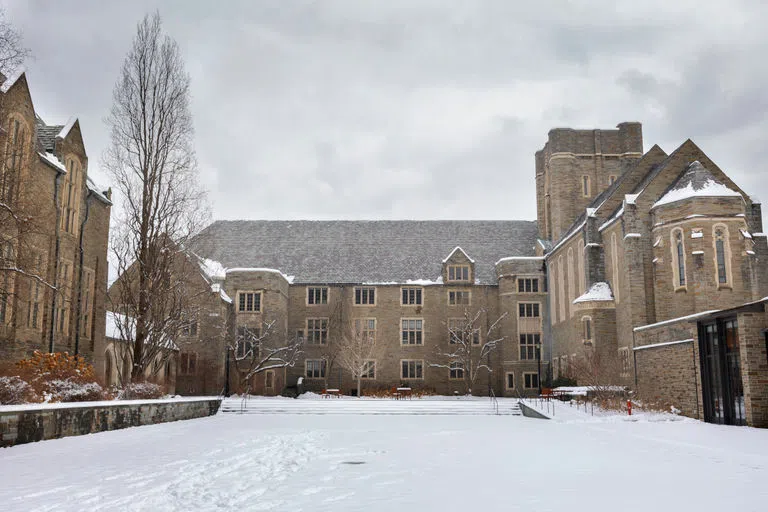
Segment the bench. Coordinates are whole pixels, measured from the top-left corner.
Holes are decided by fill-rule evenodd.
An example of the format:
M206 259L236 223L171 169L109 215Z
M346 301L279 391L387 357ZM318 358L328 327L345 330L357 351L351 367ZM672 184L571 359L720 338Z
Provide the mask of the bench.
M325 398L329 398L333 397L340 398L342 392L338 389L323 389L322 393L322 397Z
M408 387L399 387L395 389L396 397L396 399L404 399L406 398L411 399L412 397L412 388Z

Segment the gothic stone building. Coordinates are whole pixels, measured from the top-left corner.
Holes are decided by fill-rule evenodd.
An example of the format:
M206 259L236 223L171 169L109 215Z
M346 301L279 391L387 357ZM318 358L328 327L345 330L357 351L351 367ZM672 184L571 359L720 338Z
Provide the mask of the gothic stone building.
M18 73L10 77L0 77L0 150L2 154L0 165L0 311L0 362L8 364L29 355L35 350L77 353L98 365L104 352L105 298L107 275L107 247L111 203L109 191L101 191L88 176L88 160L78 120L74 119L65 125L48 125L36 114L25 74Z
M765 331L768 326L764 299L768 294L768 252L760 207L689 139L669 155L656 145L644 154L639 123L622 123L617 130L551 130L545 148L536 155L541 254L545 254L550 293L553 373L570 376L588 360L592 370L616 374L615 381L633 388L644 398L663 400L690 416L718 423L768 426L768 361Z

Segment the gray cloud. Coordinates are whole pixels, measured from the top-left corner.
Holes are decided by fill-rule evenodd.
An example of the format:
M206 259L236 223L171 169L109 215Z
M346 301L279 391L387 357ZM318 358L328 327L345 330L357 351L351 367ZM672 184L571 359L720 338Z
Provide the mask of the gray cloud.
M766 8L756 2L620 1L591 3L421 0L371 1L278 1L240 2L164 1L109 2L68 0L5 3L9 17L23 32L36 58L27 66L36 106L48 122L63 122L73 113L81 119L93 172L102 182L97 160L109 140L102 121L110 107L112 87L139 20L147 10L160 9L167 31L180 42L191 77L198 157L203 181L209 188L216 218L535 218L534 155L553 126L611 127L624 120L643 121L647 147L656 142L669 152L689 136L747 191L767 198L765 134L768 130L768 68L762 64L768 48Z

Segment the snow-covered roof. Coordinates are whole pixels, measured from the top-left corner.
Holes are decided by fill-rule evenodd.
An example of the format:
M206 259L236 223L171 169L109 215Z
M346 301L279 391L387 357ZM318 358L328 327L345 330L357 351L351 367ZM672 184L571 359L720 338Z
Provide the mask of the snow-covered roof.
M614 300L609 284L605 282L597 282L592 285L588 291L573 301L574 304L595 301L610 301Z
M38 154L43 161L56 169L65 175L67 172L67 170L63 163L53 154L48 152L43 153L38 151Z
M199 263L201 270L205 276L212 280L223 281L226 277L226 268L219 262L211 259L205 258L200 258Z
M512 261L541 261L545 260L545 256L512 256L506 257L500 259L495 262L495 266L505 262Z
M461 252L471 263L475 263L475 262L460 246L456 246L444 260L443 258L443 263L447 263L457 251Z
M0 87L0 92L7 93L10 89L19 79L25 72L26 70L22 65L10 73Z
M98 186L90 177L86 177L86 182L89 189L97 198L103 202L108 205L112 205L113 204L109 198L104 194L105 188Z
M711 172L704 167L699 161L693 161L669 191L665 194L654 204L652 208L695 197L741 197L740 193L730 188L714 177Z
M237 267L233 268L227 268L225 273L240 272L245 272L268 273L273 273L278 274L286 280L289 284L293 283L294 277L295 276L287 275L278 269L262 267Z
M64 139L77 121L77 117L73 116L69 118L69 119L65 125L64 124L58 133L56 137Z
M206 228L190 247L202 257L220 262L225 269L244 268L264 268L279 269L287 275L295 275L295 283L343 284L369 282L392 282L406 284L421 280L432 282L442 274L443 259L458 245L475 260L475 276L481 284L496 284L498 280L495 263L500 258L514 256L533 256L538 232L536 223L529 221L239 221L216 221Z

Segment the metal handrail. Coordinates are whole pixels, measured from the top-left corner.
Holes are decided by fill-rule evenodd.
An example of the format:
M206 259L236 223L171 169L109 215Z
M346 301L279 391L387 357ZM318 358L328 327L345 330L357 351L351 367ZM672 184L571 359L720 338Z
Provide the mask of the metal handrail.
M247 409L247 404L250 394L250 384L249 384L243 397L241 401L241 403L240 414L244 414Z
M495 415L499 415L499 404L496 396L495 395L495 391L494 393L493 388L491 388L490 391L490 397L492 406L494 409Z

